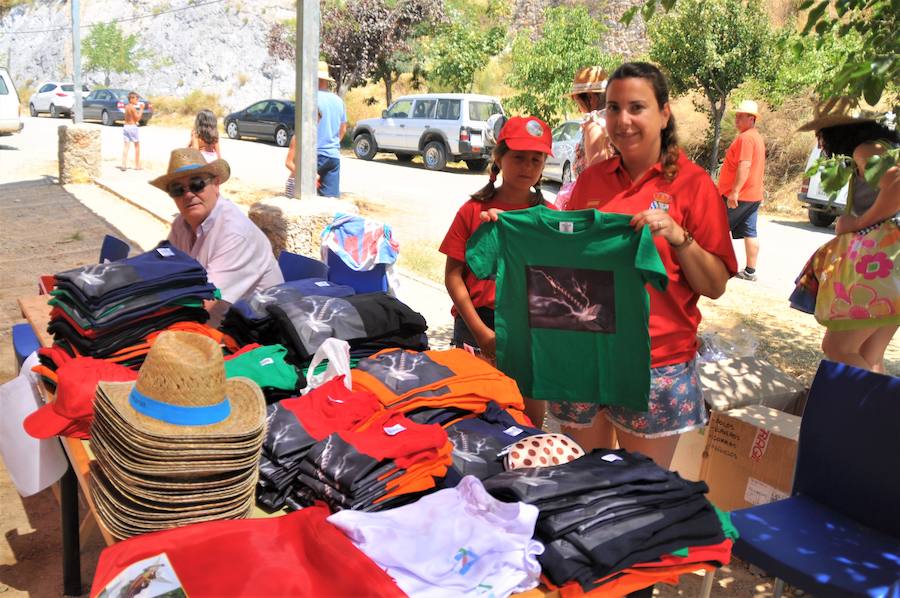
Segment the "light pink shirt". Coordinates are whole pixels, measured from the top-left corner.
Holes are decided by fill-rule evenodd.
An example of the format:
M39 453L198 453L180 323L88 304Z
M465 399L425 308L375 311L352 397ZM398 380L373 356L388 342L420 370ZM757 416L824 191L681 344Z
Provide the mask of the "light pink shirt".
M273 255L271 244L261 230L234 204L220 195L213 210L199 226L196 235L180 214L174 219L168 241L197 260L207 271L209 280L221 290L222 300L232 303L253 293L284 282L283 276Z

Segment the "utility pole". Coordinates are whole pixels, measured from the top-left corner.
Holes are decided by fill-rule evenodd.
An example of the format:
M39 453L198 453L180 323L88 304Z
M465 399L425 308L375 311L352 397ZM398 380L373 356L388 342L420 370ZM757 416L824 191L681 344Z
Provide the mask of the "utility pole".
M73 124L79 124L83 122L82 85L81 74L81 47L80 24L80 0L71 0L72 35L73 59L74 105L73 114Z
M297 0L296 5L297 16L296 20L295 75L295 162L296 176L295 195L299 197L316 195L315 183L317 170L317 99L318 81L317 76L319 49L319 35L320 21L319 0Z

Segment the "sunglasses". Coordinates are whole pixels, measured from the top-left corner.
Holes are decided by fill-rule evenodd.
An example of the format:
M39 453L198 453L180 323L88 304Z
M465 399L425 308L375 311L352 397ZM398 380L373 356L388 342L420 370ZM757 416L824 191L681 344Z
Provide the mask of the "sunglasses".
M168 193L173 199L177 199L183 196L187 190L195 194L201 193L212 179L208 177L207 178L197 177L192 177L188 183L187 189L185 189L184 185L176 183L168 187Z

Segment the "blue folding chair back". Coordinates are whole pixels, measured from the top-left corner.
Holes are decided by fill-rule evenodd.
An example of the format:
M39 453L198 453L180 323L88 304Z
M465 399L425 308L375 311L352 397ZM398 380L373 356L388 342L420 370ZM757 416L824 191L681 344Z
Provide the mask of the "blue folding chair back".
M103 240L100 253L99 262L100 264L107 262L116 261L127 258L130 250L129 244L111 235L106 235Z
M823 360L812 385L801 424L797 465L791 498L731 513L741 536L734 547L735 555L760 567L768 573L817 596L867 596L875 598L900 598L900 379Z
M285 281L284 282L314 278L328 279L329 266L318 260L283 250L280 254L278 259L278 263Z
M339 256L329 249L327 253L329 272L328 280L335 283L350 286L358 293L383 292L389 290L389 282L387 277L385 264L376 264L371 270L363 271L357 271L347 266Z
M20 369L24 361L29 355L40 347L39 341L30 324L24 323L12 325L12 341L17 365L17 369Z

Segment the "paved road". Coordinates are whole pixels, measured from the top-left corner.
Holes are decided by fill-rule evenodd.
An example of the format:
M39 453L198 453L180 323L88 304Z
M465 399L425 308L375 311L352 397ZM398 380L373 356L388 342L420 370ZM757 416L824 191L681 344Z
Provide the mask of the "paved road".
M470 194L486 182L485 175L468 172L463 165L446 172L429 172L419 164L401 165L386 153L370 163L346 156L342 162L342 190L383 206L401 241L416 237L437 242L442 238L455 212ZM760 259L760 280L754 285L772 290L781 300L789 294L796 276L812 252L832 235L830 229L817 229L806 222L768 217L760 221L761 254ZM71 121L44 117L27 118L23 134L0 138L0 182L20 180L28 170L56 160L56 127ZM244 140L238 141L222 138L222 154L230 163L234 177L248 184L271 189L281 189L286 172L283 163L287 151L269 143ZM141 133L145 169L158 173L166 169L170 149L187 144L189 130L155 126L151 123ZM101 128L104 163L116 164L121 159L122 135L121 126ZM743 242L734 242L739 261L743 266ZM547 183L547 191L552 192L556 186Z

